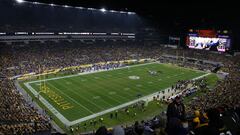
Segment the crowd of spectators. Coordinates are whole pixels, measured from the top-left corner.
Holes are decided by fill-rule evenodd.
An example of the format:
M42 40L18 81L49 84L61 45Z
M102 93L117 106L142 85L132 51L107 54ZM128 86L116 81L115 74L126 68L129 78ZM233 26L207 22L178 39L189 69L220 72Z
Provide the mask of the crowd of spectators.
M117 62L107 62L109 63L105 63L101 64L103 63L94 64L84 67L79 67L67 69L61 69L59 70L59 74L67 74L65 75L70 74L81 73L88 72L92 72L104 70L110 70L122 67L124 67L128 64Z
M35 42L31 42L28 44L20 43L20 45L8 45L0 46L0 50L1 54L0 59L1 69L0 73L5 73L6 76L11 76L33 72L39 72L39 66L44 66L45 70L65 67L72 66L76 66L84 64L89 64L101 62L114 61L133 59L148 58L158 58L164 54L169 54L177 56L182 56L200 59L211 59L215 61L223 61L222 56L218 54L208 54L202 51L187 51L183 49L175 49L159 47L159 45L145 45L140 42L134 41L105 41L107 42L99 41L96 43L83 43L79 41L74 41L70 42L66 41L59 41L58 43L51 41L46 41L45 43Z
M111 41L92 43L84 43L79 41L67 42L69 41L59 42L45 42L44 44L40 43L35 43L14 45L0 46L0 71L1 75L0 104L1 113L0 134L23 134L27 133L31 134L40 131L48 131L51 127L47 118L39 113L29 104L24 100L21 94L16 89L12 81L7 79L9 77L32 72L39 73L39 66L43 66L45 70L90 64L101 62L116 61L134 59L149 58L156 59L165 54L211 61L222 62L223 64L222 70L229 73L228 77L226 79L219 81L213 89L205 94L194 99L191 103L186 106L186 113L195 114L196 118L200 114L206 114L206 117L208 124L215 128L218 121L212 122L213 118L220 120L221 118L217 117L218 113L224 114L228 112L226 116L232 117L233 114L238 114L235 116L240 116L239 112L240 104L239 98L240 96L240 81L239 56L225 56L224 54L210 53L206 51L164 48L158 45L145 45L140 42L126 41ZM168 131L179 131L179 135L189 134L191 130L185 128L181 123L186 121L186 119L174 117L171 121L169 118L164 122L162 112L161 114L148 121L136 122L133 126L125 127L118 126L112 133L121 132L121 134L138 135L144 134L148 135L161 134L166 134L164 129L169 125L171 130L166 130L169 135L172 134ZM240 132L232 129L231 133L236 135ZM98 129L102 132L106 131L105 126ZM93 68L103 68L96 65ZM206 68L213 68L210 65ZM200 113L196 115L196 110ZM228 115L230 111L232 115ZM96 134L100 134L98 130ZM120 65L114 65L117 67Z
M133 125L129 126L118 126L108 129L104 126L102 126L97 130L95 134L98 135L151 135L155 134L158 135L165 134L165 127L166 119L164 118L160 115L159 115L149 120L136 121Z
M25 101L25 100L19 91L17 91L15 86L11 80L5 79L1 79L0 82L0 134L7 134L11 135L16 134L33 134L41 132L48 133L50 133L51 127L50 122L49 124L50 119L49 119L38 112L32 105Z
M4 46L4 48L1 48L1 53L0 62L3 67L1 72L5 73L7 77L8 76L12 76L32 72L39 72L39 65L44 66L45 70L59 68L71 66L77 66L83 64L89 64L101 62L114 61L125 60L139 58L158 57L156 56L161 55L157 53L161 50L159 46L139 46L134 42L122 42L124 41L116 42L111 42L109 43L105 42L101 42L94 44L89 44L78 42L74 42L70 43L68 42L52 43L46 42L45 44L35 43L37 44L15 46Z

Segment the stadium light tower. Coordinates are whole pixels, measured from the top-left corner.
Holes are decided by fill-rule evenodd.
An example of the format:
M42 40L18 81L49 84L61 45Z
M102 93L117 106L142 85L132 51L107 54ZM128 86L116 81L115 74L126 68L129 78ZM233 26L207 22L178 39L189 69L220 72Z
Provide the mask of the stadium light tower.
M16 0L17 3L23 3L25 1L23 0Z
M101 8L100 11L102 12L106 12L106 9L105 8Z

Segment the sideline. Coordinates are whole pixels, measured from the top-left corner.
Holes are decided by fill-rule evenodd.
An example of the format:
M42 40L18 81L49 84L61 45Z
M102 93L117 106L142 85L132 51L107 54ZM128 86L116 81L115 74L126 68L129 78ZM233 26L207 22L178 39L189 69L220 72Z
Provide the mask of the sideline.
M114 70L118 70L128 68L142 66L156 63L158 62L151 62L149 63L139 64L130 66L126 66L117 68L112 68L108 70L99 70L87 72L80 73L73 75L64 76L60 77L52 78L41 80L32 81L28 82L29 84L39 82L45 81L56 80L66 78L70 78L72 77L84 75L97 73L102 72L110 71ZM159 62L158 64L160 64Z
M152 97L160 93L159 92L159 91L152 94L148 95L147 95L138 99L122 104L97 113L72 121L70 121L63 116L60 112L58 112L56 108L55 108L46 100L40 95L39 94L39 99L54 115L63 123L67 126L71 126L78 123L94 118L105 114L111 112L125 107L138 102L142 100L148 101L152 100ZM109 71L113 70L117 70L126 68L133 67L141 66L151 64L156 63L158 62L150 62L152 63L147 63L143 64L135 65L127 67L122 67L114 69L107 70L103 70L90 72L81 73L74 75L72 75L61 77L46 79L47 80L46 81L51 80L55 80L59 79L66 78L83 75L95 73ZM39 81L35 81L24 83L24 85L36 96L38 96L38 92L28 84L33 83L44 81L45 81L45 80L37 80ZM194 80L202 78L211 74L212 73L207 73L203 75L192 79L190 80ZM164 91L166 91L171 87L164 89ZM164 92L166 93L164 94L170 94L168 93ZM160 62L159 64L161 64Z

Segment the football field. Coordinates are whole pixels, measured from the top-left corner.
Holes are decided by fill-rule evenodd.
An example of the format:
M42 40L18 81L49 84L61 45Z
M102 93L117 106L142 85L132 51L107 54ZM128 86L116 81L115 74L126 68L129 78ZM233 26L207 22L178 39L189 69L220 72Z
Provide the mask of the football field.
M131 101L137 100L138 98L143 97L170 87L175 84L179 80L188 80L207 74L203 72L175 66L167 64L151 63L143 64L111 70L86 73L81 73L73 75L52 78L25 82L24 85L36 96L38 96L39 100L54 114L64 123L68 125L73 125L79 122L93 118L97 114L103 114L117 109L123 105L131 104Z

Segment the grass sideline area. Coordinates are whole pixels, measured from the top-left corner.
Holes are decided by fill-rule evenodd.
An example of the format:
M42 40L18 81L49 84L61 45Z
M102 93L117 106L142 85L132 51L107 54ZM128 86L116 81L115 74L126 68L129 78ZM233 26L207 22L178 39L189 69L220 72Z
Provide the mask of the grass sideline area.
M132 125L137 120L139 121L144 120L148 120L155 116L160 114L161 112L166 111L167 107L167 104L157 101L153 101L149 102L145 109L147 110L144 112L138 108L134 108L130 107L130 112L128 116L126 113L127 112L121 111L118 113L118 118L115 118L111 119L110 117L110 113L104 115L96 118L91 121L98 120L103 117L104 121L103 123L98 123L96 126L92 125L89 124L91 120L85 121L85 122L75 125L72 127L75 129L74 133L90 131L96 131L101 125L105 125L107 127L111 127L115 125ZM216 74L213 73L205 77L206 78L206 82L210 89L213 88L219 79ZM209 90L205 89L204 90L200 90L190 96L184 98L184 104L186 105L190 104L192 99L197 96L200 96L204 94ZM84 124L87 123L87 125L85 129ZM136 111L136 115L134 114ZM113 113L114 115L114 112L110 112ZM78 131L75 130L78 129Z
M215 84L216 86L217 81L221 80L217 77L217 75L213 73L211 73L211 74L205 77L206 78L207 88L200 91L197 91L197 92L193 94L188 97L187 96L184 100L184 102L186 105L190 104L190 103L192 99L192 98L200 96L206 93L210 89L214 88Z
M206 74L203 72L179 67L169 64L162 64L154 63L152 64L142 65L134 67L126 68L121 69L82 75L77 75L77 76L46 81L46 88L55 93L56 93L73 106L73 107L65 110L61 107L48 96L49 92L42 92L41 95L46 99L62 114L69 120L73 120L81 118L97 112L105 110L110 108L133 100L138 98L137 95L140 94L143 96L156 92L169 87L176 83L179 80L185 80L192 79L201 75ZM139 110L131 110L137 113L136 117L123 116L121 119L113 120L109 120L109 113L108 113L100 117L104 117L104 125L109 126L117 125L118 124L132 122L136 119L144 118L158 114L153 112L162 111L164 107L154 102L150 102L148 107L149 107L150 112L139 112ZM49 112L51 116L52 114L54 120L60 127L64 129L65 125L59 120L55 117L53 113ZM36 90L40 91L39 81L30 85ZM21 86L32 96L34 95L27 89L25 85L21 81ZM149 70L158 72L157 75L149 75ZM46 108L45 106L36 99L35 99L41 107ZM88 130L92 129L96 127L90 127L86 129ZM119 117L122 115L119 111ZM82 123L79 125L82 127ZM84 106L88 108L84 108Z

